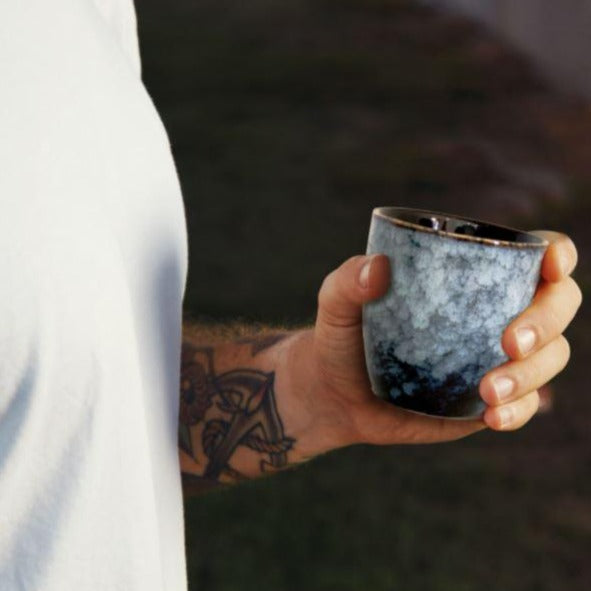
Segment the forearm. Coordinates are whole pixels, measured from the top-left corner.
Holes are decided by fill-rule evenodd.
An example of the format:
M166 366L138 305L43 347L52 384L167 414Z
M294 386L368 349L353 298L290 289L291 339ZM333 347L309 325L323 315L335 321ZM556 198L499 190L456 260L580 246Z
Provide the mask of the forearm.
M262 331L255 335L229 338L236 330L214 331L187 326L183 338L181 373L179 441L181 467L186 483L203 488L214 483L230 483L277 471L305 460L307 451L299 441L308 421L305 406L302 402L306 397L302 391L306 386L300 369L302 361L298 359L299 351L306 349L300 345L311 339L311 331L272 332Z

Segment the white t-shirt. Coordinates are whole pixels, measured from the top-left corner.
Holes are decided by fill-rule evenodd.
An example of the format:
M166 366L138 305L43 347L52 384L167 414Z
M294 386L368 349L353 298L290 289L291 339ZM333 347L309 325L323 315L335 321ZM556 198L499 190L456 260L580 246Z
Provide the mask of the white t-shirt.
M177 446L178 392L182 305L187 265L185 218L180 190L165 131L141 82L132 0L1 0L0 11L0 591L178 591L186 589L181 491Z

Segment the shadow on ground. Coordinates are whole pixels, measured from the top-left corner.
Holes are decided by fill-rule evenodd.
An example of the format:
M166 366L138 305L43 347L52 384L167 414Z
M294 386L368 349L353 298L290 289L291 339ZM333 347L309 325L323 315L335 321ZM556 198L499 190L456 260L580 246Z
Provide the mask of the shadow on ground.
M324 275L350 255L363 252L371 209L378 205L406 205L455 212L528 229L552 227L572 234L582 254L577 279L590 292L591 153L591 107L547 89L524 60L466 21L436 13L404 0L215 0L143 1L138 6L146 83L169 131L185 195L190 241L190 273L185 305L188 316L215 321L240 318L271 323L301 324L313 318L317 290ZM591 534L589 412L584 370L589 351L584 335L591 319L584 309L569 334L575 352L569 370L557 380L555 408L519 433L503 435L484 433L463 442L437 447L382 449L356 448L329 455L297 471L187 502L187 552L192 590L439 590L587 590L590 577Z

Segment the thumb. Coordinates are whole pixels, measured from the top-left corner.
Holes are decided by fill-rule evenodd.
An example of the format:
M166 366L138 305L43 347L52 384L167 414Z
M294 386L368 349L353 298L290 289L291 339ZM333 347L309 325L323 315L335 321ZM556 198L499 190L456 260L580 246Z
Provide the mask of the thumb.
M388 287L390 271L388 258L384 255L373 255L369 256L357 256L349 259L325 278L318 295L318 312L315 330L314 346L316 356L327 376L338 382L356 382L360 384L367 381L363 351L361 320L363 304L384 295Z
M318 321L334 327L351 327L361 323L361 310L363 304L379 297L384 294L388 287L389 269L389 261L385 255L377 255L363 256L359 255L349 259L325 278L318 295Z

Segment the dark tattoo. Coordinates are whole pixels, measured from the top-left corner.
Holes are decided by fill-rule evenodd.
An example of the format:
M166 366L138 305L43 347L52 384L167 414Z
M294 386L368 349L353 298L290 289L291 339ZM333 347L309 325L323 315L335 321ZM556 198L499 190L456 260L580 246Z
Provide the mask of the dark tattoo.
M213 378L213 350L209 348L197 348L183 343L181 366L181 388L179 434L179 447L189 455L194 456L191 436L191 427L203 422L206 412L212 405L212 399L216 393L216 389Z
M288 336L287 333L270 333L272 334L261 335L257 335L250 337L246 337L238 340L237 344L251 344L251 353L253 356L279 342Z
M285 436L283 425L277 410L274 389L274 372L267 373L249 368L240 368L216 375L212 348L200 348L184 343L182 359L179 440L179 447L194 460L201 476L210 481L235 481L244 479L245 475L232 465L232 459L238 451L249 451L251 465L254 460L260 472L277 470L287 465L287 452L293 447L294 439Z

